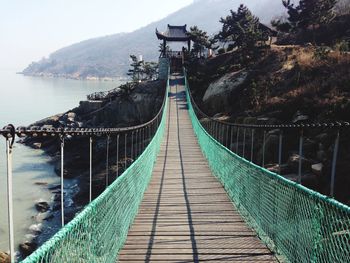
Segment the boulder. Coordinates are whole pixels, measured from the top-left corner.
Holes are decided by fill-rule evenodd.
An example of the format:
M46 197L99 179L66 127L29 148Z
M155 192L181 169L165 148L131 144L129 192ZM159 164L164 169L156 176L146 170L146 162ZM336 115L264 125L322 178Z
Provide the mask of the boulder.
M303 122L309 120L309 116L305 115L300 111L297 111L295 115L293 117L293 123L298 123Z
M205 106L211 109L216 109L216 111L224 111L230 107L232 103L231 98L232 95L237 94L238 96L241 85L246 81L249 74L249 71L238 71L240 72L229 73L225 75L219 79L211 83L207 89L204 95L203 100L204 106Z
M22 257L26 257L28 256L35 251L37 247L37 243L33 241L27 241L19 245L19 249L20 253L24 256Z
M323 165L322 163L318 163L311 166L311 168L313 173L318 176L322 176L323 172L322 174L323 170Z
M299 168L299 162L301 158L302 170L303 172L308 171L312 170L311 169L312 162L309 160L303 157L299 157L301 156L298 154L292 154L289 158L287 163L294 172L297 172Z
M50 209L50 205L46 202L39 202L35 204L35 206L38 212L42 212L40 213L46 212Z
M36 142L38 143L33 143L33 148L36 149L41 149L42 147L42 143Z
M281 166L280 166L277 164L270 164L265 166L267 170L268 170L275 173L282 175L286 175L291 173L291 170L288 164L281 164Z
M0 251L0 263L10 263L10 255L4 252Z
M76 117L76 113L73 112L69 112L68 111L67 116L69 120L70 118L74 120Z

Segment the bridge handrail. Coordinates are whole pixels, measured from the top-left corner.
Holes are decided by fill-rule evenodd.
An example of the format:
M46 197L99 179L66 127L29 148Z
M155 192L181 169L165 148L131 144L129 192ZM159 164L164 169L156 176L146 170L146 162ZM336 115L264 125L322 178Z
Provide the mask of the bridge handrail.
M281 255L286 262L350 262L350 207L343 204L331 198L309 189L299 184L286 179L279 175L254 164L234 153L209 134L198 119L195 112L186 77L186 92L192 124L199 143L213 173L222 183L232 201L250 226L255 229L261 239L274 251Z
M1 129L0 130L0 135L2 135L6 138L11 138L14 133L19 137L30 136L44 136L42 137L51 136L60 136L64 135L75 136L88 136L95 135L99 136L106 135L113 135L128 132L130 132L144 128L155 122L161 115L163 111L165 104L165 99L167 95L166 92L160 109L156 115L149 121L145 123L139 125L127 127L117 128L64 128L46 128L33 126L29 128L22 126L15 128L10 124Z
M138 207L142 200L144 192L148 186L157 154L159 150L165 127L168 98L169 80L168 80L163 102L162 106L155 118L145 124L126 128L106 129L89 129L88 131L74 130L59 130L51 131L51 135L58 135L62 134L69 135L110 135L115 133L132 131L148 125L153 122L157 122L158 128L154 136L149 144L135 162L120 176L99 196L89 204L70 222L51 238L40 247L31 255L24 260L23 263L46 262L115 262L118 256L119 251L122 247L126 239L129 228L138 211ZM21 130L17 130L17 134L22 134ZM24 134L32 134L32 131L30 131ZM45 130L40 131L44 133L49 133ZM9 131L5 130L5 136Z

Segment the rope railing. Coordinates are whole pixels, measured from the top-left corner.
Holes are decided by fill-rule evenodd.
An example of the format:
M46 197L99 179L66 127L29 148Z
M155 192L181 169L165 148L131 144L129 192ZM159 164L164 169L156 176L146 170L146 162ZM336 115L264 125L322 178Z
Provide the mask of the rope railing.
M337 166L341 137L341 135L350 131L350 122L344 121L329 122L309 123L304 122L298 123L274 124L255 124L233 123L227 122L210 116L203 112L198 105L197 105L189 89L189 96L194 110L197 116L201 121L203 126L207 132L226 147L242 157L262 167L270 166L268 168L280 174L285 174L293 180L303 185L303 175L311 176L310 171L304 168L307 156L311 159L316 159L315 153L309 157L305 151L307 141L313 139L311 135L318 131L321 132L327 132L334 143L328 146L333 149L323 160L313 161L316 165L331 159L330 169L326 171L330 175L324 174L322 175L329 178L327 189L323 191L328 193L331 197L336 197L336 182ZM290 156L289 152L293 152L297 163L297 168L292 171L284 171L284 164ZM273 136L278 137L273 149L266 149L266 146L270 146L268 139ZM295 140L292 144L285 139L291 140ZM271 158L266 158L268 154ZM305 180L309 181L310 177Z
M8 198L9 243L11 262L16 262L14 242L14 237L12 185L12 154L14 150L13 146L16 137L43 138L56 138L60 140L61 165L61 219L62 229L22 262L28 263L41 262L115 262L119 252L125 240L130 226L136 214L144 192L149 182L155 160L163 136L167 110L169 79L168 81L162 105L156 116L146 123L130 127L120 128L66 128L16 127L10 124L0 130L0 134L6 138ZM85 137L89 146L89 161L85 167L89 172L89 204L67 225L65 221L64 188L65 148L67 141L75 137ZM93 200L93 183L94 175L93 150L96 142L103 143L105 139L106 161L105 184L106 189L101 195ZM112 182L111 166L116 164L115 176L116 180ZM120 174L120 165L124 172ZM113 151L116 156L111 156Z
M242 126L233 124L227 125L203 114L194 102L185 76L188 105L190 117L192 121L193 128L203 153L208 160L211 170L225 188L229 196L245 220L257 233L266 245L286 262L350 262L350 208L335 200L305 187L299 183L291 181L254 163L254 153L249 156L245 145L236 146L231 144L238 137L239 142L243 136L247 142L249 132L242 132L242 128L251 129L249 141L253 150L257 143L255 130L257 126ZM279 140L276 150L280 153L282 149L283 136L277 135ZM336 136L339 146L339 133L336 129ZM281 129L287 126L277 126ZM266 136L266 132L262 132L263 136ZM281 155L278 160L281 162Z

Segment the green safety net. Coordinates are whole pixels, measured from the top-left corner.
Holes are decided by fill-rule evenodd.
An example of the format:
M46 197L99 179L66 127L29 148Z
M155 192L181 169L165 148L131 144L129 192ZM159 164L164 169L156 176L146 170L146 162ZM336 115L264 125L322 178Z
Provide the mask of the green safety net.
M130 228L138 211L139 206L150 181L154 165L162 140L165 128L168 99L167 98L164 106L162 120L156 133L152 140L145 150L133 164L98 197L92 202L69 223L31 255L23 261L23 263L50 262L64 263L65 262L84 263L88 262L92 263L101 262L116 262L119 252L123 246ZM166 98L168 93L169 83L168 79Z
M190 115L193 127L201 148L208 161L213 173L223 185L232 201L247 223L256 231L258 235L268 247L279 255L287 262L323 262L327 263L344 262L350 262L350 208L330 198L313 191L258 166L240 157L226 148L213 138L202 126L195 113L190 100L188 85L186 80L186 89Z

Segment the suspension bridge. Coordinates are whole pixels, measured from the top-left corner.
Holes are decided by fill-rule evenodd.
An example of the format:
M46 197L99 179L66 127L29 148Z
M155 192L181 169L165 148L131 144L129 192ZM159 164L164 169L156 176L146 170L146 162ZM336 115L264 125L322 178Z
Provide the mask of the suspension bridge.
M62 166L64 166L64 136L88 136L97 135L107 137L107 144L114 136L118 147L120 139L124 139L125 158L131 156L134 161L103 193L90 203L72 221L65 225L62 218L63 229L22 262L28 263L37 262L235 262L350 262L350 208L329 197L322 195L303 186L301 180L293 182L254 164L254 131L262 127L258 125L230 125L210 119L205 123L199 120L200 111L195 104L190 94L186 76L174 74L169 77L162 108L154 119L143 125L121 129L75 129L29 130L10 126L0 131L7 139L8 174L11 179L11 155L14 136L56 136L61 138ZM239 149L233 149L232 141L242 135L246 138L246 129L251 129L251 142L250 161L245 152L239 156ZM299 128L290 126L266 126L263 128ZM13 219L12 203L9 207L9 223ZM11 256L14 263L14 247L10 237ZM109 156L107 148L106 173L108 177ZM8 188L11 194L12 183L9 179ZM283 147L280 139L279 153ZM90 157L90 179L92 174ZM335 143L339 143L339 134ZM10 233L14 226L10 224Z

